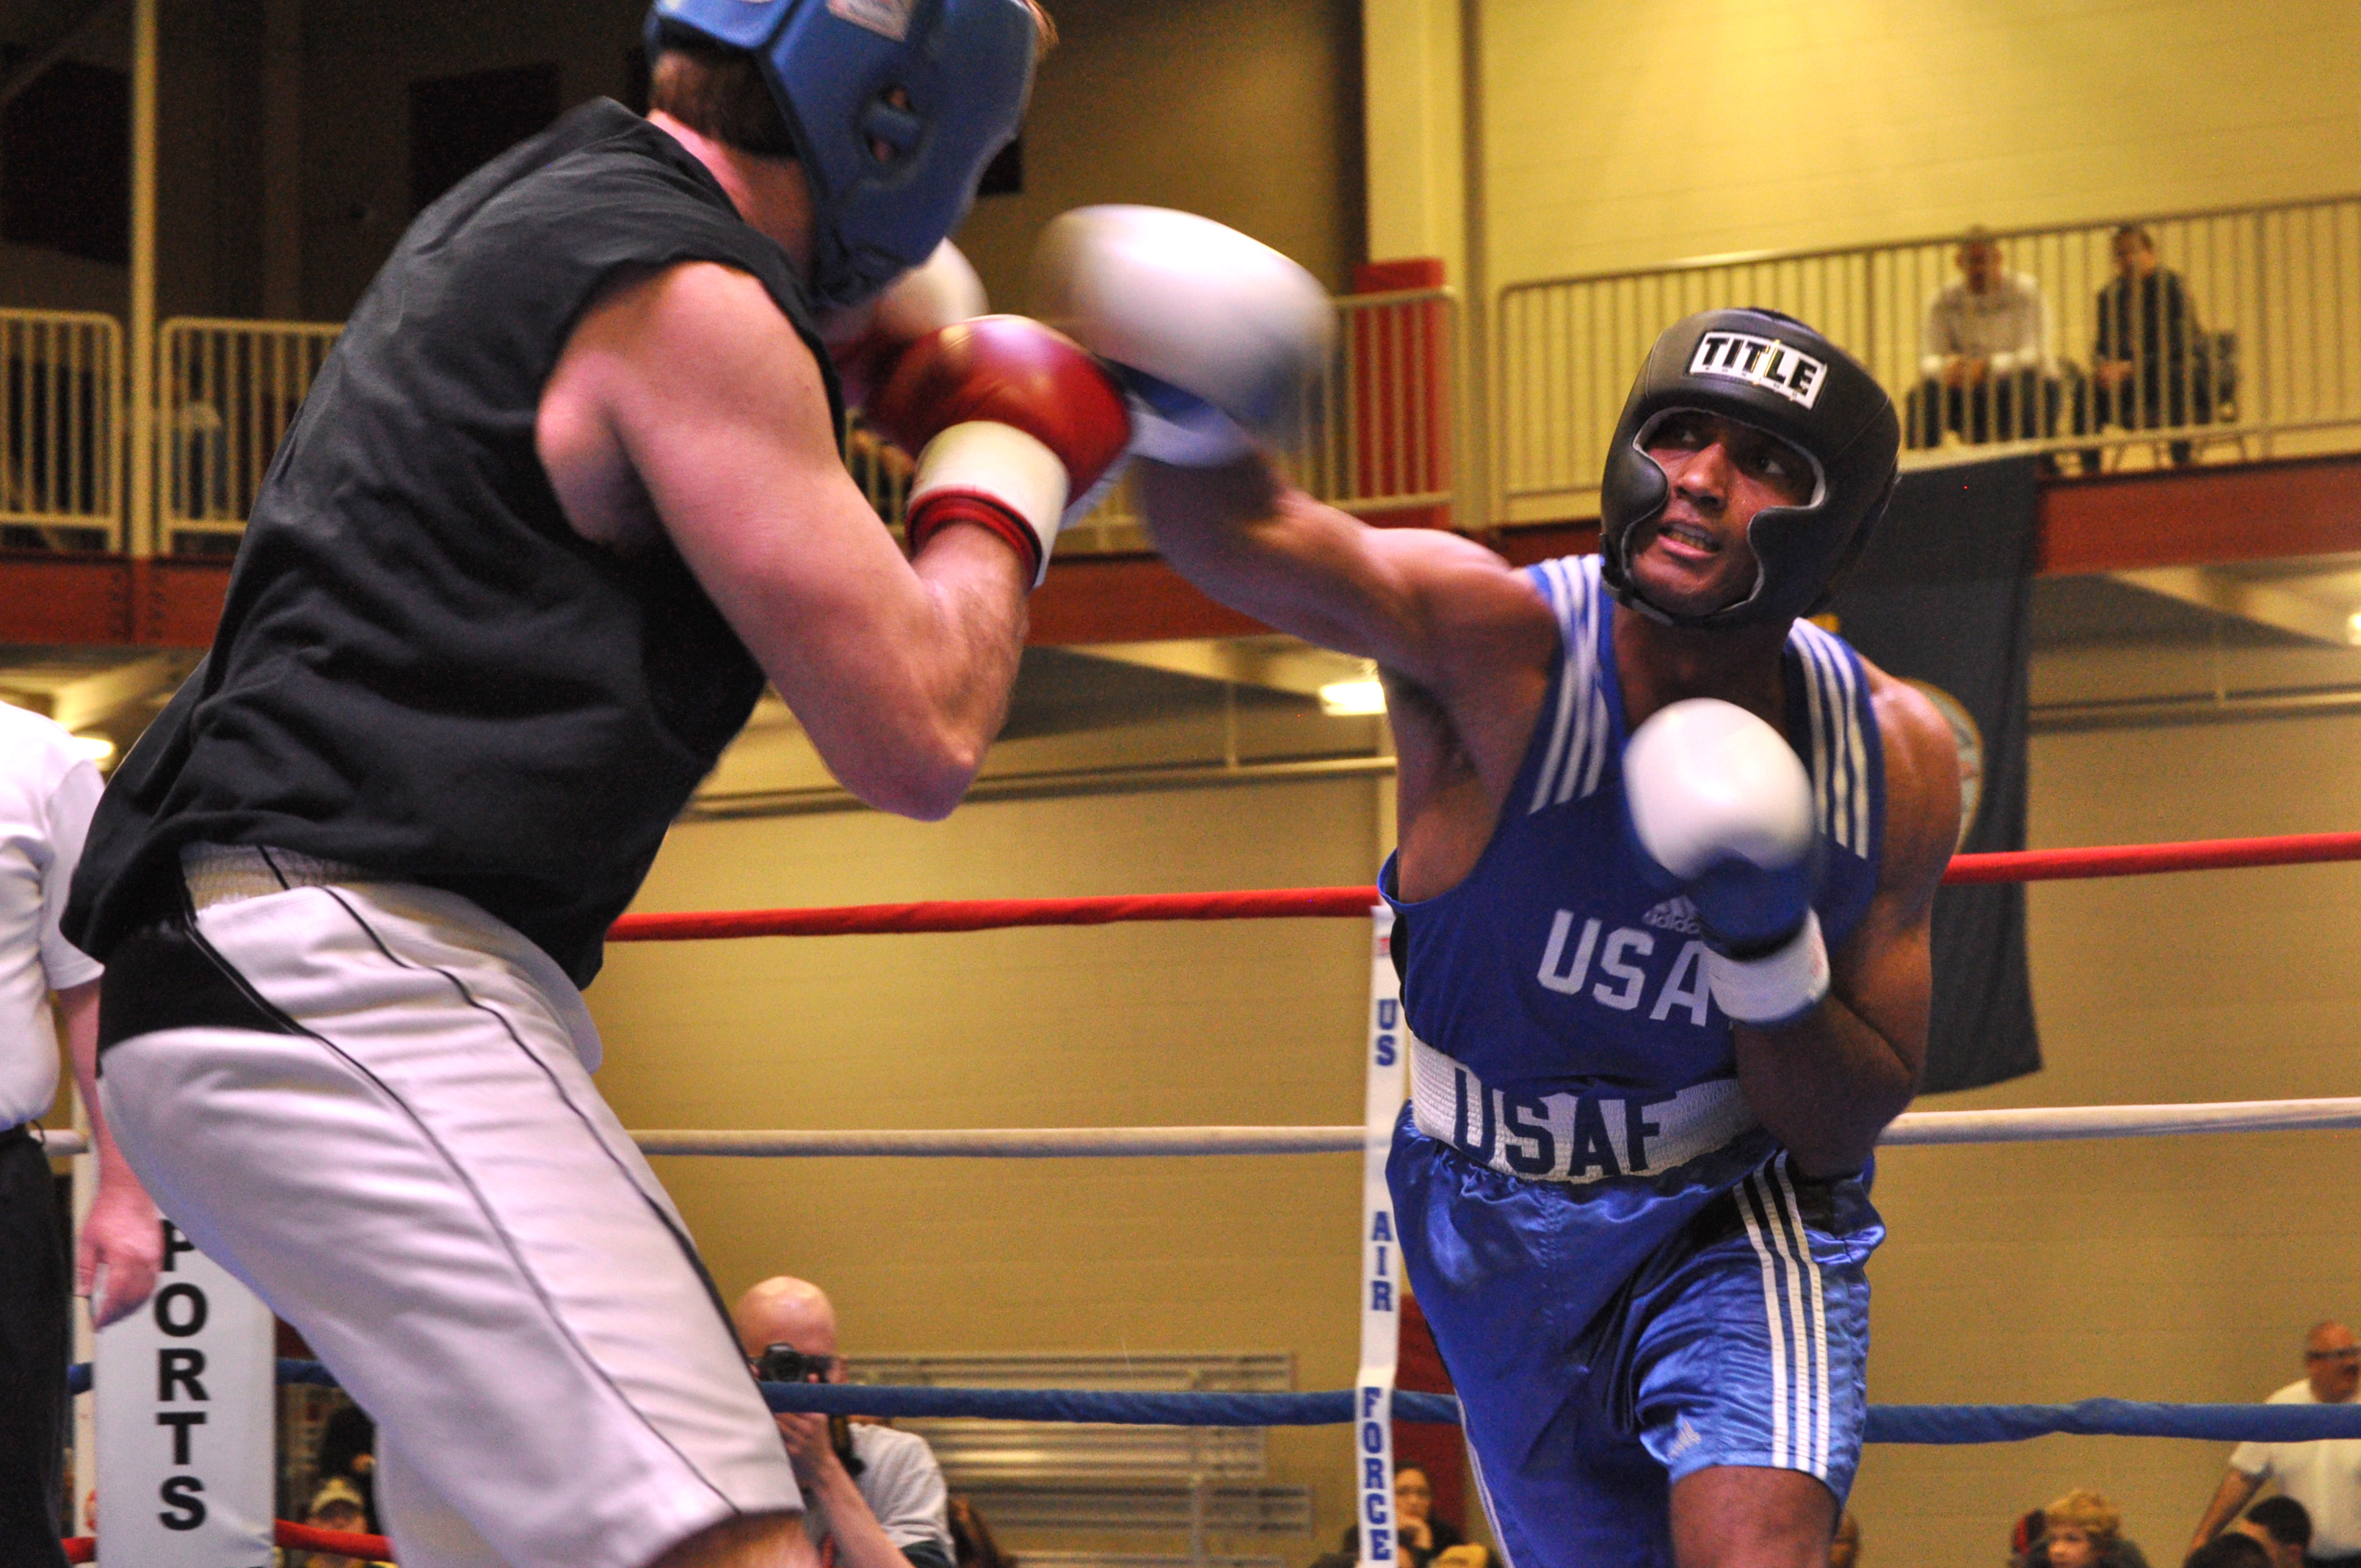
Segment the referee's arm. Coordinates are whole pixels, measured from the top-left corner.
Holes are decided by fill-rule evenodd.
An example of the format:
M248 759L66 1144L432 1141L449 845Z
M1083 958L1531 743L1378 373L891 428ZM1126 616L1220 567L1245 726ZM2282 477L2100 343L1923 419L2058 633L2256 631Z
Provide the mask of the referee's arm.
M2189 1549L2191 1552L2216 1536L2243 1509L2263 1485L2268 1475L2248 1475L2233 1464L2226 1471L2222 1482L2197 1527Z

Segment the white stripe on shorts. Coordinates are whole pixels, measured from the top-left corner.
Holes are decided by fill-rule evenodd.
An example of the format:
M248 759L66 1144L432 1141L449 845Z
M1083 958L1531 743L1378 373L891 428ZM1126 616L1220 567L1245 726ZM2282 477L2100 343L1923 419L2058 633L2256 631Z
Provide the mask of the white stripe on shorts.
M1831 1403L1825 1299L1821 1269L1810 1250L1810 1239L1793 1179L1789 1157L1782 1154L1772 1168L1793 1227L1795 1255L1800 1263L1807 1289L1810 1311L1807 1343L1812 1376L1814 1437L1811 1473L1825 1479L1828 1472Z
M1772 1387L1772 1440L1768 1463L1774 1467L1792 1468L1792 1445L1789 1441L1788 1365L1774 1254L1756 1208L1756 1176L1750 1172L1733 1196L1762 1271L1765 1315L1769 1336Z
M1828 1463L1830 1388L1827 1353L1825 1301L1820 1268L1811 1255L1809 1237L1783 1155L1746 1177L1733 1195L1762 1271L1772 1380L1772 1436L1769 1463L1773 1467L1796 1469L1826 1479Z

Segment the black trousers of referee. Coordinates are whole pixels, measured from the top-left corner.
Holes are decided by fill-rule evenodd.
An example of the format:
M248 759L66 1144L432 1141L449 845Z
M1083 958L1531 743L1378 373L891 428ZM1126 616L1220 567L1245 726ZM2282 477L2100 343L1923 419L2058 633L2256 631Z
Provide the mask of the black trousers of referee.
M70 1262L49 1159L27 1129L0 1130L0 1562L29 1568L63 1568L66 1559L60 1545L63 1440L68 1411L66 1372L70 1352Z

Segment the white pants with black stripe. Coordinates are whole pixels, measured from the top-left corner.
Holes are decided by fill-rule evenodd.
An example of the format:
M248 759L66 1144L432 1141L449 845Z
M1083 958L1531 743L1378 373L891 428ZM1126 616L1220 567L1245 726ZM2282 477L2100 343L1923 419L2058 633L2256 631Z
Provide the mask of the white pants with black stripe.
M149 1029L110 1045L102 1057L104 1109L129 1160L166 1214L295 1326L379 1426L380 1508L403 1568L638 1568L686 1537L730 1517L802 1506L783 1447L667 1195L591 1083L598 1039L577 992L540 949L464 898L403 883L308 885L201 906L187 950L219 967L257 1005L256 1028L206 1022Z

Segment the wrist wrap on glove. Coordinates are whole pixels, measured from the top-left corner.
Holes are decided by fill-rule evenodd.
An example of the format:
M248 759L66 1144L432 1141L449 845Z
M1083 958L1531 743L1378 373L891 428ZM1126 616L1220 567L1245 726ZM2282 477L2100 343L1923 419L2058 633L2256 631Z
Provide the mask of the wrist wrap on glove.
M1714 1000L1732 1021L1763 1028L1787 1023L1809 1012L1827 995L1831 981L1828 960L1817 914L1806 908L1802 927L1783 945L1758 956L1742 959L1713 947L1708 954L1707 971Z
M1038 323L1014 316L986 316L941 329L909 346L870 412L871 422L890 439L919 456L906 510L906 529L914 553L943 527L961 522L983 525L1008 542L1025 562L1034 587L1041 583L1056 536L1099 492L1094 488L1122 458L1130 434L1125 398L1107 373L1076 344Z

